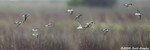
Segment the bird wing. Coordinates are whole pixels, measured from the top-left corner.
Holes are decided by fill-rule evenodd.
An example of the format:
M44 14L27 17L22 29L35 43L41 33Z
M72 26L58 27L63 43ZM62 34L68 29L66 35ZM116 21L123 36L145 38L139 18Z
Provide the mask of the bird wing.
M140 13L140 10L137 9L137 11L136 9L137 13Z
M24 17L23 24L27 19L27 17Z
M18 27L22 24L20 23L16 25L18 26L16 27Z
M84 27L87 28L91 26L93 21L89 21L91 22L86 23Z
M82 27L82 25L80 21L78 20L77 20L79 28L80 27Z
M75 20L79 19L79 16L77 16L76 15Z
M76 15L75 20L77 20L78 16L77 17Z
M125 7L128 7L128 4L124 4Z
M82 15L83 14L79 14L79 15L75 17L75 20L79 19Z
M132 5L132 3L127 3L127 5Z
M87 28L89 27L90 23L88 23L90 22L86 23L84 27Z
M28 17L26 13L24 16L23 23L27 20Z

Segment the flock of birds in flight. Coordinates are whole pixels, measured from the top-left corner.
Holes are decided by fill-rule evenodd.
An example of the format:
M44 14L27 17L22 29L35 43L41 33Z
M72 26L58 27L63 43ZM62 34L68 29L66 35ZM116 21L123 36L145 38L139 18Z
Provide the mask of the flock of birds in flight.
M136 11L134 15L139 17L140 21L142 18L142 14L139 9L135 9ZM134 5L134 7L136 6L132 3L128 3L123 5L126 7L129 7Z
M85 23L85 25L82 25L82 24L79 19L80 19L80 17L84 15L80 14L76 16L75 17L76 22L77 20L78 26L76 29L79 30L83 30L88 28L91 27L94 22L92 21ZM16 21L15 23L17 26L18 27L27 21L27 20L29 16L29 14L24 14L23 16L22 14L23 20L21 21ZM35 33L32 34L32 36L37 37L39 36L38 30L40 29L38 28L34 28L31 30ZM137 9L136 8L136 13L135 11L134 15L139 17L140 21L142 16L142 15L140 11ZM73 15L75 12L73 11L75 10L71 8L67 10L67 12L69 15ZM135 5L131 3L128 3L123 5L126 7L129 7ZM104 35L110 30L107 28L106 28L102 30L105 34ZM52 27L52 23L48 23L50 24L44 25L44 27Z

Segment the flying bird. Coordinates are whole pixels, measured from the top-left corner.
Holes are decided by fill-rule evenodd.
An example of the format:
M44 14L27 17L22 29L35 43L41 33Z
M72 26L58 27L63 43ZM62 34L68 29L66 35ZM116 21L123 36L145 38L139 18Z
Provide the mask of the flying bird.
M101 30L104 32L104 35L108 34L106 33L110 31L109 30L108 28L105 28Z
M78 29L84 29L84 28L79 20L77 20L78 24L77 30Z
M67 14L68 12L71 16L74 12L75 11L71 8L67 10Z
M128 3L123 5L126 7L128 7L134 5L132 3Z
M36 39L39 35L38 32L38 28L34 28L32 29L33 33L32 36L36 37Z
M33 28L32 30L33 32L37 32L38 30L38 28Z
M87 23L83 26L79 20L77 20L78 24L77 30L78 28L79 30L89 28L93 23L93 21L91 21Z
M91 26L93 26L91 25L95 22L91 21L87 23L86 23L84 27L85 28L89 28Z
M138 16L141 21L142 16L141 12L137 9L135 15L136 16Z
M28 14L24 14L23 16L22 14L23 19L23 23L26 21L29 15Z
M79 15L75 17L75 20L79 19L82 15L83 14L79 14Z
M23 23L19 21L16 21L15 23L17 26L18 27Z
M32 36L37 37L35 38L39 37L39 34L38 33L33 33Z
M51 27L52 25L52 23L51 23L44 25L44 27Z

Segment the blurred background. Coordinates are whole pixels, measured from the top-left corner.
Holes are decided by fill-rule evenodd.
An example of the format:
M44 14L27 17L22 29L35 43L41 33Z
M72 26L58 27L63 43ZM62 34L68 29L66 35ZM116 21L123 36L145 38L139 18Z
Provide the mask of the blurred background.
M150 48L150 16L150 0L0 0L0 50L120 50L121 47L141 47L146 48L144 47ZM79 15L77 14L81 14L83 15L80 19L81 23L83 23L83 24L92 20L94 21L94 24L89 28L85 30L77 30L76 28L78 25L76 20L74 20L75 16ZM16 27L15 21L21 21L22 19L22 15L24 14L30 14L26 22L21 25L18 27ZM39 35L38 39L32 36L33 32L32 33L32 28L40 28L38 31ZM141 11L142 15L142 19L140 20L133 14L137 11L134 9L138 9ZM75 12L73 15L69 15L65 12L70 8L73 8ZM49 28L45 28L42 26L49 23L53 23L53 26ZM135 6L126 7L123 5L127 3L133 3L134 5ZM109 30L106 34L103 30L103 29L107 29L106 28Z
M60 13L66 11L66 9L70 8L74 8L78 13L82 13L86 15L86 14L88 15L92 14L90 15L95 15L94 17L98 16L100 17L98 18L100 19L107 18L105 17L104 17L99 16L102 12L103 13L108 14L112 15L110 14L118 14L118 13L122 15L128 14L129 15L134 16L130 13L134 13L135 12L134 7L131 7L127 8L123 6L124 4L129 3L133 3L137 9L141 10L141 12L145 14L144 20L148 20L149 18L150 17L146 17L150 15L148 14L150 10L149 9L150 5L149 7L149 3L150 1L148 0L124 0L126 1L122 0L0 0L1 4L0 2L1 10L0 8L1 15L2 15L6 14L5 15L12 12L14 14L19 12L20 13L32 13L36 11L37 12L41 14L41 13L46 14L44 13L51 14L50 12L55 11L53 12L59 12L60 9ZM127 21L133 20L135 21L137 20L133 17L130 17L128 20L128 17L126 17L125 18L121 17L113 16L118 18L116 18L115 20L120 20L118 19L116 19L119 18L123 19L122 18L126 20L126 19L127 18ZM104 19L104 21L106 20L108 19ZM108 12L110 13L105 13ZM36 14L35 12L34 15ZM85 11L86 13L84 13ZM54 13L56 14L58 13ZM98 19L97 17L96 19ZM81 12L78 12L79 11Z

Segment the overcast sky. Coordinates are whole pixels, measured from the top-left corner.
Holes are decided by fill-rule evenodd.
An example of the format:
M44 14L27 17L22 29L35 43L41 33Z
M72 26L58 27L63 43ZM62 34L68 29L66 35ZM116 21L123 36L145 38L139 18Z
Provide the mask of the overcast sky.
M30 2L39 1L37 2L42 1L55 2L65 2L69 0L0 0L1 1L17 1L21 2L19 1L24 2Z
M67 1L65 0L0 0L1 1ZM149 1L147 0L135 0L138 1Z
M0 0L1 1L68 1L66 0ZM136 1L150 1L150 0L133 0ZM123 1L132 1L130 0L120 0Z
M65 1L69 1L67 0L0 0L1 1L24 1L28 2L33 1L47 1L58 2ZM132 0L135 1L150 1L150 0ZM130 0L117 0L120 1L132 1Z
M0 0L1 1L67 1L65 0Z

